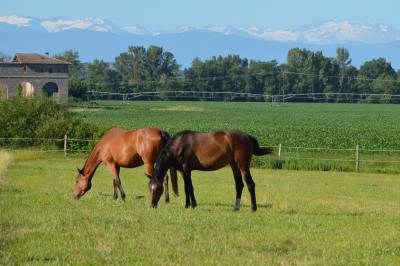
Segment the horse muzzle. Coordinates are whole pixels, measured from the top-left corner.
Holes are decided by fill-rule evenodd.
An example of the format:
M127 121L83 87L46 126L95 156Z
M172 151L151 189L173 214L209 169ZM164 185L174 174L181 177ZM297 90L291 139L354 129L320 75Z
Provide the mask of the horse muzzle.
M75 200L79 200L81 196L78 194L74 194L73 197Z

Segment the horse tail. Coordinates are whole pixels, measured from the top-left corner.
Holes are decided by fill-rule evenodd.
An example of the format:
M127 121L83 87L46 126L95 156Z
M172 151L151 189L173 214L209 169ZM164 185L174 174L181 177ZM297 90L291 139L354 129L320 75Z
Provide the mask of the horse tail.
M261 155L271 154L273 150L271 147L260 147L258 142L256 138L250 135L249 134L249 139L250 139L253 145L253 154L257 156L263 156Z
M170 138L170 134L169 136L168 132L164 131L161 131L161 146L164 147L167 143Z
M179 196L178 184L177 171L174 167L171 167L170 170L171 183L172 185L173 191L176 196Z
M178 185L177 175L177 171L175 168L171 167L170 170L170 174L173 191L176 196L179 196ZM170 137L169 133L165 131L161 131L161 147L164 148L171 137Z

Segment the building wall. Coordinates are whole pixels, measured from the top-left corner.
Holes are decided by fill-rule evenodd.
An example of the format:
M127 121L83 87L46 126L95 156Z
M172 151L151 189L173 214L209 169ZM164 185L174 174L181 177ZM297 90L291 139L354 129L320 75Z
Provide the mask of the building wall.
M51 82L55 83L58 88L58 93L52 96L62 103L66 103L68 99L68 92L69 88L68 77L68 65L34 65L36 64L26 65L14 63L0 63L0 88L4 86L6 91L5 94L7 98L16 94L18 86L24 82L28 82L33 85L34 92L40 91L46 83Z

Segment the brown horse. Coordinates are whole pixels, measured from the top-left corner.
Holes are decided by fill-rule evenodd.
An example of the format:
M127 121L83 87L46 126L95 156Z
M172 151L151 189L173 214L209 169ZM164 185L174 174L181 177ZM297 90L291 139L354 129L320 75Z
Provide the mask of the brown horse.
M128 131L118 128L113 128L106 132L92 150L82 169L77 168L79 173L77 177L74 192L74 196L77 200L84 195L91 187L91 180L99 164L103 162L111 173L113 177L114 195L114 199L118 198L117 190L120 190L121 197L124 201L126 196L122 186L119 174L120 172L120 167L128 168L132 168L140 166L144 164L146 171L146 175L152 175L154 170L154 163L156 158L161 150L165 145L170 137L167 132L161 130L156 128L144 128ZM171 168L170 174L174 192L178 192L177 183L176 170ZM166 195L166 202L169 202L168 183L168 177L166 173L163 182Z
M184 207L188 208L190 204L193 208L197 205L192 184L191 175L191 170L209 171L216 170L230 164L234 176L236 187L236 201L234 207L237 211L240 207L241 196L244 185L242 179L243 176L251 196L251 206L254 212L257 208L255 190L255 185L250 172L250 163L253 154L259 156L271 153L273 149L260 147L256 139L250 135L237 131L206 132L204 133L188 131L182 131L171 138L156 160L154 176L150 180L149 187L151 194L151 206L156 207L162 193L162 181L168 169L172 167L178 170L183 174L185 186L186 203Z

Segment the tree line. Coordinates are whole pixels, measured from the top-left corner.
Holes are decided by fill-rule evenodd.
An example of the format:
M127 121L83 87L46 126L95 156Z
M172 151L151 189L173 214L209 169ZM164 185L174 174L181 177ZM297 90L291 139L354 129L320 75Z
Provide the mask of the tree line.
M348 50L344 48L337 48L335 57L326 57L320 51L316 52L305 49L295 48L288 51L286 63L280 64L274 60L269 61L249 60L238 55L216 56L203 61L198 58L194 59L189 67L182 69L171 52L165 51L162 47L154 46L145 47L139 46L130 46L127 51L118 55L112 63L97 59L87 63L81 63L78 52L69 50L54 57L71 62L70 73L70 95L79 98L85 98L87 91L97 91L127 93L132 92L156 92L161 99L170 98L172 91L185 91L178 96L195 100L210 99L210 92L224 92L245 93L263 95L277 95L319 93L340 93L340 95L329 99L337 101L344 100L344 94L381 94L400 95L400 71L396 71L386 59L380 58L365 62L358 68L353 66ZM238 100L262 100L266 98L242 95L234 98ZM213 99L224 100L232 100L232 94L217 94ZM381 98L373 96L366 100L373 101ZM303 98L293 98L299 101L305 101L310 100ZM352 100L361 100L356 97Z

